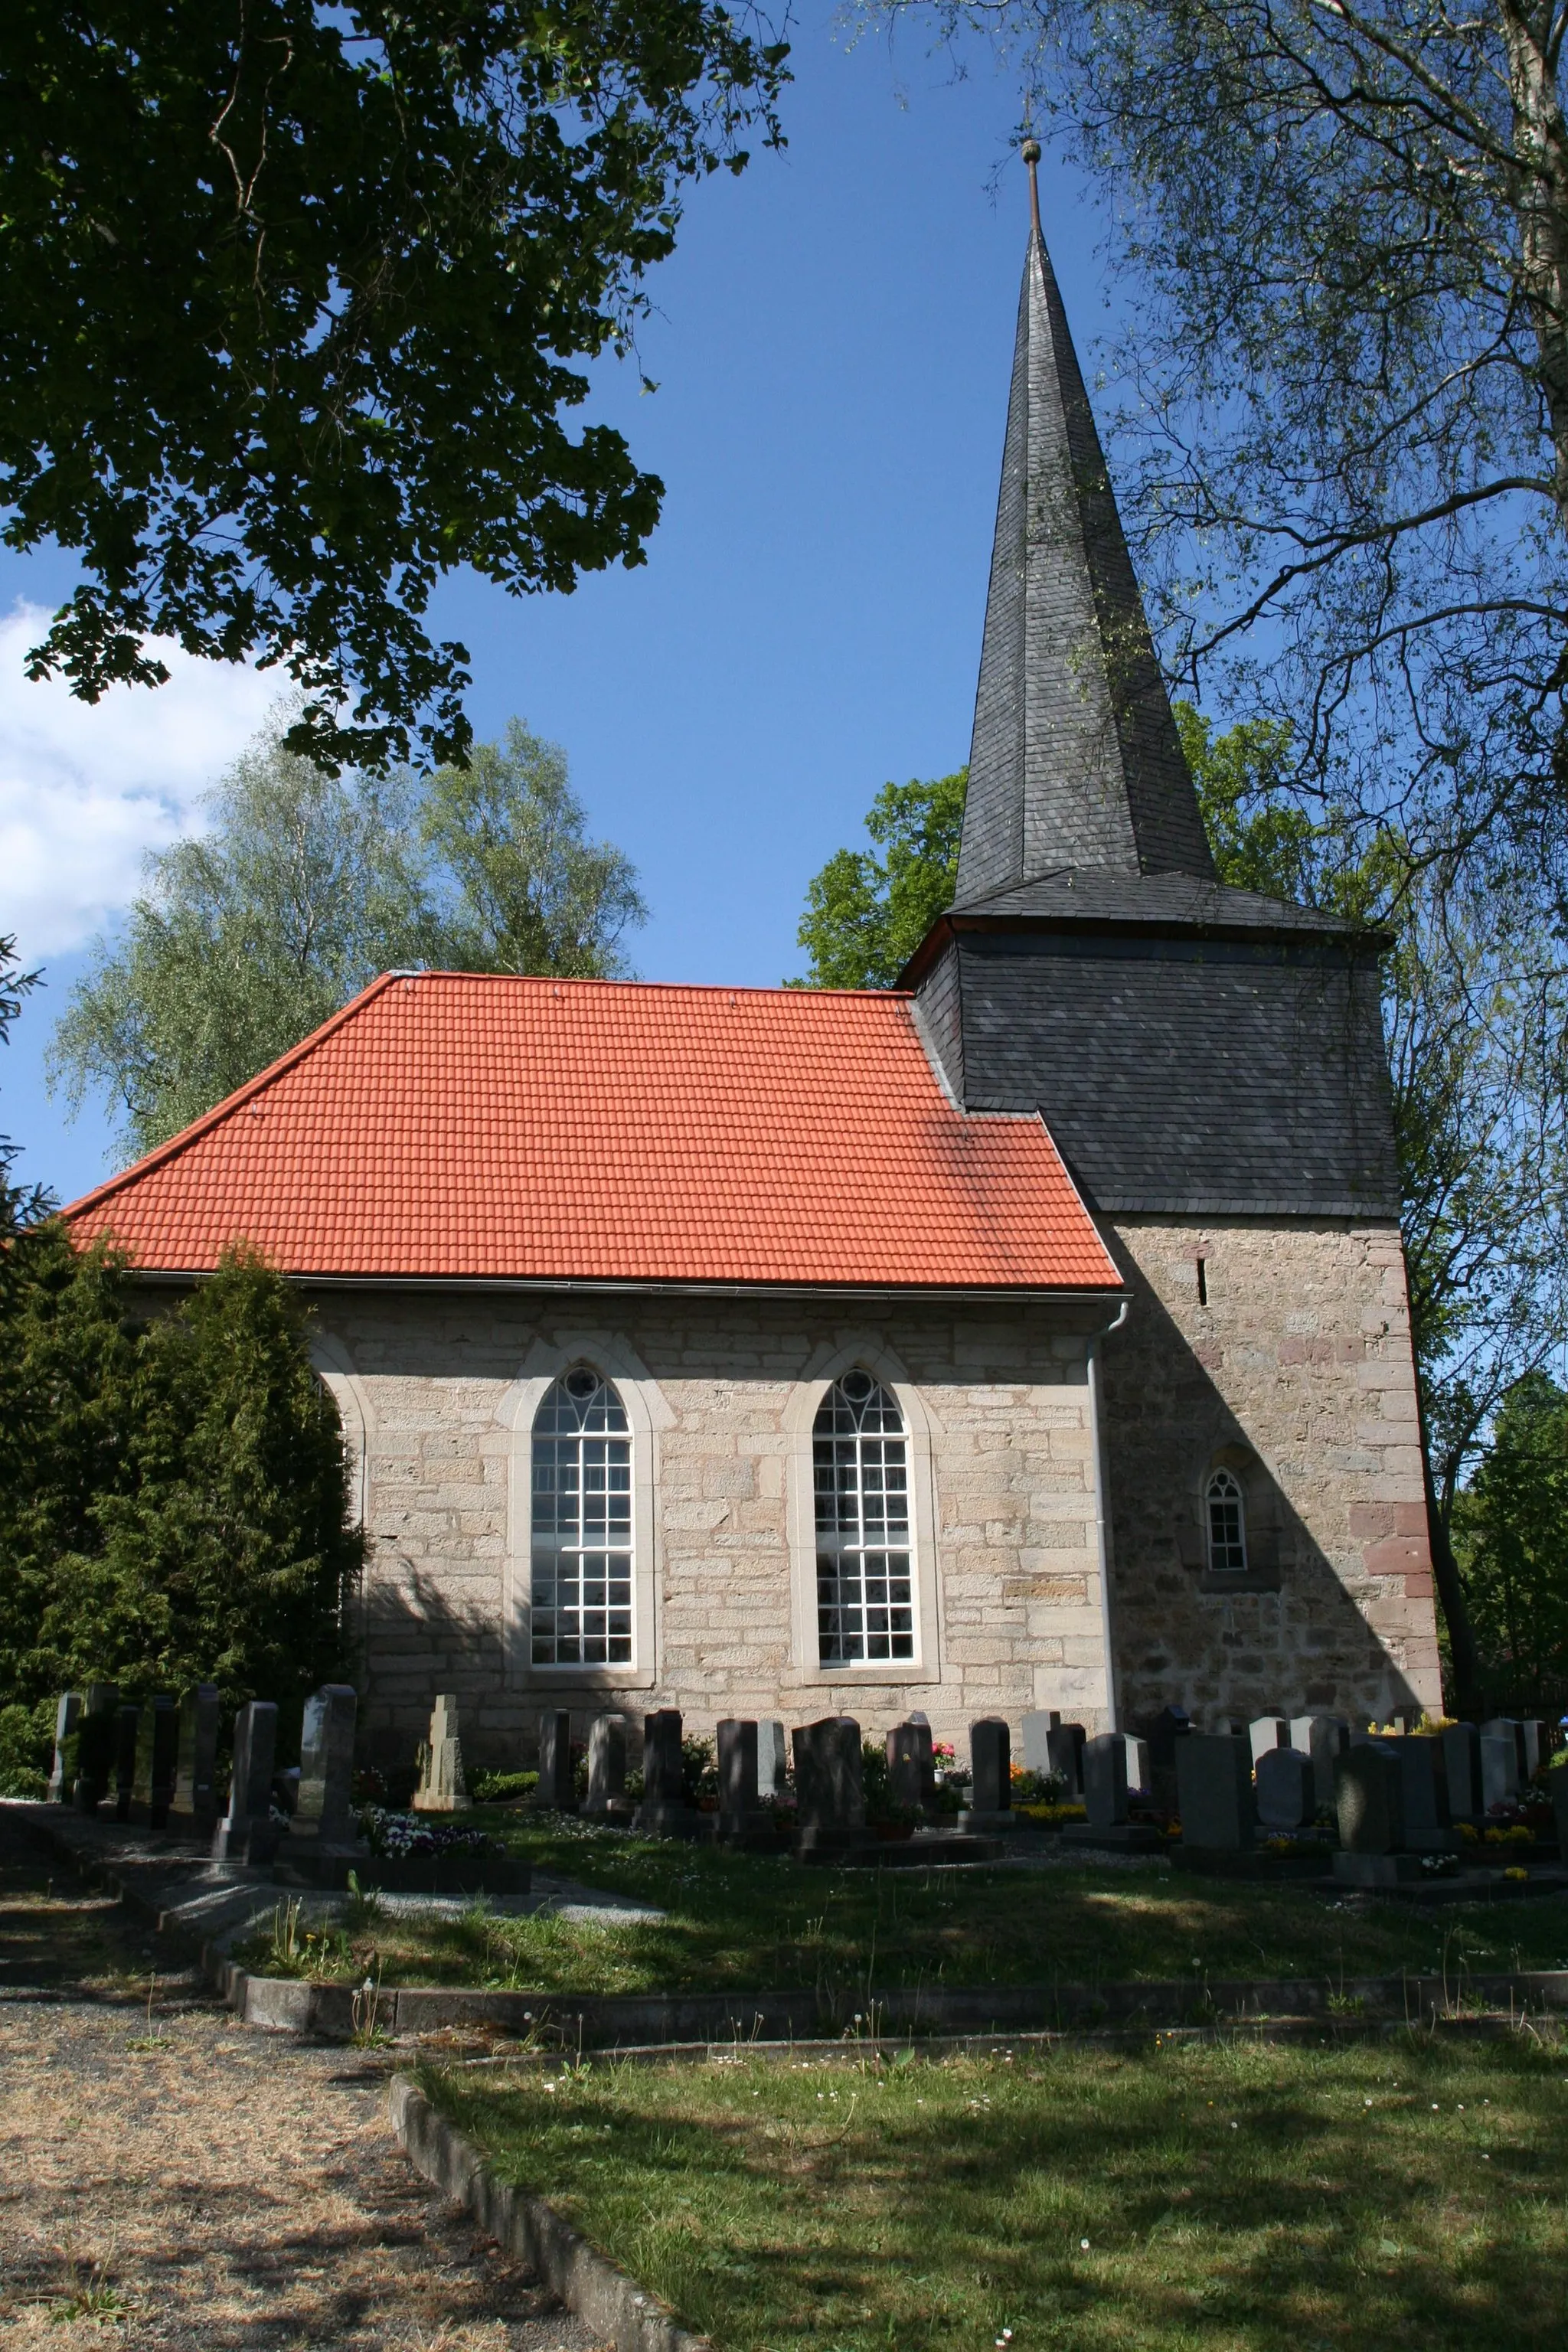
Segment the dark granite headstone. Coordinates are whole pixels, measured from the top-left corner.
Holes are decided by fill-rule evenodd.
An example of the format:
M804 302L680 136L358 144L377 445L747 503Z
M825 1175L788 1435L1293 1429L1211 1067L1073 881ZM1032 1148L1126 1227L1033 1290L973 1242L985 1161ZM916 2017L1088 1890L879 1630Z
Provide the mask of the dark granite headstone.
M1433 1735L1409 1734L1389 1746L1400 1769L1405 1850L1415 1853L1444 1852L1453 1849L1458 1843L1453 1834L1444 1748L1440 1739Z
M209 1843L217 1817L216 1778L221 1697L216 1685L202 1683L185 1691L179 1704L174 1783L168 1824L177 1834L197 1836Z
M1169 1815L1179 1815L1179 1797L1176 1769L1177 1745L1192 1733L1191 1720L1184 1709L1169 1705L1148 1723L1147 1735L1150 1766L1150 1795L1157 1809Z
M73 1803L77 1768L77 1732L82 1711L82 1695L74 1691L61 1694L58 1701L53 1760L47 1790L47 1801L63 1804Z
M627 1761L627 1717L618 1713L605 1713L592 1719L587 1744L587 1790L582 1811L586 1816L604 1820L630 1817L632 1807L626 1790Z
M773 1843L775 1834L772 1814L759 1801L759 1726L753 1719L721 1719L715 1731L720 1801L718 1833L725 1843Z
M1065 1798L1075 1802L1082 1794L1081 1757L1086 1737L1084 1726L1078 1724L1064 1725L1058 1710L1033 1711L1023 1717L1022 1730L1026 1768L1031 1770L1059 1775L1063 1780Z
M1128 1818L1127 1741L1122 1735L1111 1733L1089 1738L1083 1751L1083 1789L1089 1824L1091 1829L1108 1829L1126 1824Z
M1403 1774L1399 1759L1388 1751L1394 1743L1352 1746L1335 1762L1336 1802L1341 1849L1347 1853L1379 1856L1395 1853L1404 1850Z
M971 1725L971 1784L967 1814L969 1822L977 1829L1012 1825L1010 1727L1004 1718L983 1718Z
M1440 1734L1451 1819L1476 1822L1486 1812L1482 1791L1480 1737L1477 1725L1468 1721L1451 1724Z
M897 1726L885 1737L890 1790L896 1803L920 1811L933 1801L935 1787L933 1739L929 1723L910 1720Z
M340 1684L322 1686L307 1699L303 1714L300 1775L291 1832L292 1837L315 1837L323 1848L350 1845L355 1839L353 1785L357 1717L357 1695L352 1685Z
M119 1688L113 1684L95 1681L85 1687L83 1709L77 1729L77 1773L73 1794L78 1810L93 1815L110 1792L113 1780L118 1735Z
M278 1710L275 1702L252 1701L237 1709L234 1729L233 1763L227 1811L215 1829L212 1850L215 1860L260 1864L270 1862L276 1850L277 1833L271 1822L271 1787L274 1775Z
M159 1693L143 1703L139 1724L132 1816L156 1831L167 1825L178 1759L179 1714L172 1696Z
M1294 1748L1275 1748L1265 1751L1258 1759L1255 1774L1256 1808L1259 1825L1268 1831L1294 1832L1312 1823L1316 1811L1315 1779L1311 1757Z
M1519 1784L1517 1745L1509 1727L1501 1733L1489 1733L1483 1728L1479 1738L1483 1809L1489 1812L1495 1807L1510 1806L1518 1801Z
M542 1808L564 1813L575 1812L576 1801L571 1738L571 1717L568 1709L551 1710L541 1716L539 1729L539 1775L534 1801Z
M1547 1762L1552 1751L1550 1727L1542 1719L1524 1718L1520 1727L1522 1737L1523 1764L1523 1785L1527 1790L1533 1781L1536 1774Z
M793 1738L799 1843L803 1851L831 1852L858 1846L865 1839L865 1810L860 1726L854 1718L840 1716L794 1727Z
M643 1755L644 1794L634 1813L632 1827L639 1834L661 1838L689 1838L698 1835L701 1819L686 1800L684 1790L682 1743L682 1717L679 1710L663 1709L645 1715Z
M1176 1750L1179 1809L1184 1845L1208 1850L1245 1850L1255 1843L1256 1814L1249 1746L1245 1737L1193 1734L1179 1743Z
M1334 1801L1334 1762L1338 1756L1346 1751L1350 1741L1350 1726L1342 1720L1324 1714L1312 1714L1290 1719L1289 1746L1309 1756L1313 1767L1314 1806L1332 1808Z
M134 1786L136 1749L140 1726L141 1709L135 1704L124 1703L117 1709L115 1759L114 1763L115 1820L125 1824L131 1822Z

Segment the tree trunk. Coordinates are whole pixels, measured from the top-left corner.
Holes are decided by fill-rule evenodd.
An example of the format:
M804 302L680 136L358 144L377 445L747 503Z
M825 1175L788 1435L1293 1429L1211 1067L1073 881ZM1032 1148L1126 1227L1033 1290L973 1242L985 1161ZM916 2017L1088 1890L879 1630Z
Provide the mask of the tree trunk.
M1420 1431L1430 1550L1436 1585L1448 1633L1454 1686L1454 1703L1460 1717L1479 1718L1484 1714L1485 1699L1479 1658L1446 1516L1440 1506L1432 1469L1424 1404L1420 1412Z
M1520 282L1534 327L1539 358L1539 378L1553 439L1555 496L1561 524L1568 530L1568 135L1552 67L1543 48L1543 19L1550 12L1525 0L1499 0L1500 24L1507 54L1513 115L1514 193L1520 221Z

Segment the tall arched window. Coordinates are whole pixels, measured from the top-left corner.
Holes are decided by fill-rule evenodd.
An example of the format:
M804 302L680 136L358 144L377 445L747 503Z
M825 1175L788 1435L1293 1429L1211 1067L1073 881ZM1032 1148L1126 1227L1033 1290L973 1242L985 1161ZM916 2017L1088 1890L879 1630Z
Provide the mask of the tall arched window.
M1235 1473L1220 1466L1210 1475L1205 1491L1209 1564L1212 1572L1246 1573L1247 1566L1244 1494Z
M830 1387L813 1424L820 1662L826 1665L849 1665L879 1660L913 1660L914 1651L907 1437L901 1412L893 1396L867 1371L853 1369Z
M588 1366L579 1366L554 1381L540 1404L532 1427L531 1575L531 1656L534 1665L632 1664L632 1532L631 1440L626 1412L615 1389Z

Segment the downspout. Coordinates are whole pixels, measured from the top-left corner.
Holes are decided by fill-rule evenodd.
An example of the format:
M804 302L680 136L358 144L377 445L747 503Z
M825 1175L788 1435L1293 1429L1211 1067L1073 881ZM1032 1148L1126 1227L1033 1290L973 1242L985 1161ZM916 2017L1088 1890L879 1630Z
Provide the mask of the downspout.
M1108 1730L1115 1731L1119 1720L1114 1654L1112 1647L1110 1601L1110 1538L1106 1511L1106 1467L1100 1405L1100 1349L1101 1340L1121 1328L1129 1312L1131 1298L1123 1298L1114 1319L1102 1333L1090 1337L1088 1349L1087 1372L1093 1463L1095 1539L1100 1585L1102 1638L1106 1676Z

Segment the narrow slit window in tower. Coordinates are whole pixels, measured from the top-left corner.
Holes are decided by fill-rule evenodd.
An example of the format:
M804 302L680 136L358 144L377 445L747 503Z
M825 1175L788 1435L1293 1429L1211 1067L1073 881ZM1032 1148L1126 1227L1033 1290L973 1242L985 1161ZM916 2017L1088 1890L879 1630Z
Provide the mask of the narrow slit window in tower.
M1212 1472L1206 1486L1206 1504L1209 1563L1212 1571L1223 1573L1246 1573L1247 1564L1246 1545L1245 1500L1239 1482L1231 1471L1223 1467Z

